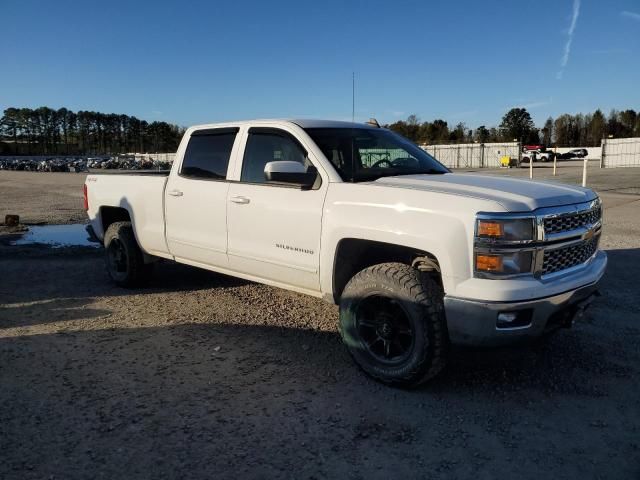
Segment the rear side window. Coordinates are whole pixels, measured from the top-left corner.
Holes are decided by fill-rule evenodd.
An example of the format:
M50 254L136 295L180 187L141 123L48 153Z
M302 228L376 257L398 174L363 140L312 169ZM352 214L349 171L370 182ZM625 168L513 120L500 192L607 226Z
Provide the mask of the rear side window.
M234 128L232 129L220 129L200 130L193 133L190 138L184 157L180 173L183 176L191 178L204 179L222 180L226 179L228 165L232 149L238 129Z

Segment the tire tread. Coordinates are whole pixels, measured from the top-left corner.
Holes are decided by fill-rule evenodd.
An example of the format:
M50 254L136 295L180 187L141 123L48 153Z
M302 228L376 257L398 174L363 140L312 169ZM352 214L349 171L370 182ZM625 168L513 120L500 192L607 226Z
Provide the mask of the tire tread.
M144 263L143 254L134 236L132 225L130 221L120 221L110 224L105 233L104 240L104 246L107 248L111 240L117 237L120 241L124 243L128 253L130 253L128 260L128 266L129 272L127 276L124 280L113 279L116 284L123 287L131 288L141 285L148 275L149 270L149 266Z
M389 378L378 375L360 365L370 376L384 383L401 386L415 386L423 383L434 377L442 371L446 364L449 348L449 342L442 300L443 296L442 288L431 276L403 263L382 263L367 268L359 272L350 280L345 288L345 292L357 290L358 286L381 276L391 281L398 289L407 292L414 302L423 308L423 319L426 324L424 331L426 348L418 361L404 377ZM340 321L340 333L342 338L346 343L345 332Z

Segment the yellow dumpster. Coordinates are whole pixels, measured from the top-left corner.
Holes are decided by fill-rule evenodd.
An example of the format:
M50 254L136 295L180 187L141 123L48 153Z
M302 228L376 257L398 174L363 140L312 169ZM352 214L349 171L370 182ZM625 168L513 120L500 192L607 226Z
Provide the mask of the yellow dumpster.
M511 158L510 156L506 155L501 157L500 162L501 167L509 168L512 167L516 167L518 166L517 162L518 162L517 158Z

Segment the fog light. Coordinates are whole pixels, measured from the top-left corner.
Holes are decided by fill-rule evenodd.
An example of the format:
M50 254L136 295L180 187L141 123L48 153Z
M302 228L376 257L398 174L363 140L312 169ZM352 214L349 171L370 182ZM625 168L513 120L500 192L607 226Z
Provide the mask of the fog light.
M498 324L502 323L506 323L509 324L513 322L517 319L517 313L513 312L508 312L506 313L502 313L498 314Z
M501 329L517 328L529 326L531 324L532 316L532 311L528 309L511 312L500 312L497 316L496 328Z

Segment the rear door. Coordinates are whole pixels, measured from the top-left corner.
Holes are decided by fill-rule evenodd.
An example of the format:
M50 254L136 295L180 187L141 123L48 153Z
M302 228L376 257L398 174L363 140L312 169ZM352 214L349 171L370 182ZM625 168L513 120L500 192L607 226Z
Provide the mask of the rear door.
M319 291L319 256L322 212L324 200L328 186L326 177L312 189L304 190L298 187L267 183L264 174L264 168L267 162L281 160L297 161L307 166L314 165L322 173L317 162L291 133L282 129L251 127L245 135L245 145L239 180L230 183L228 215L229 260L231 269L240 272L292 286L315 291Z
M239 129L234 127L196 130L191 135L177 173L170 175L165 193L166 231L167 242L170 253L180 260L220 267L227 267L227 197L229 185L226 180L229 164L232 157L235 141Z

